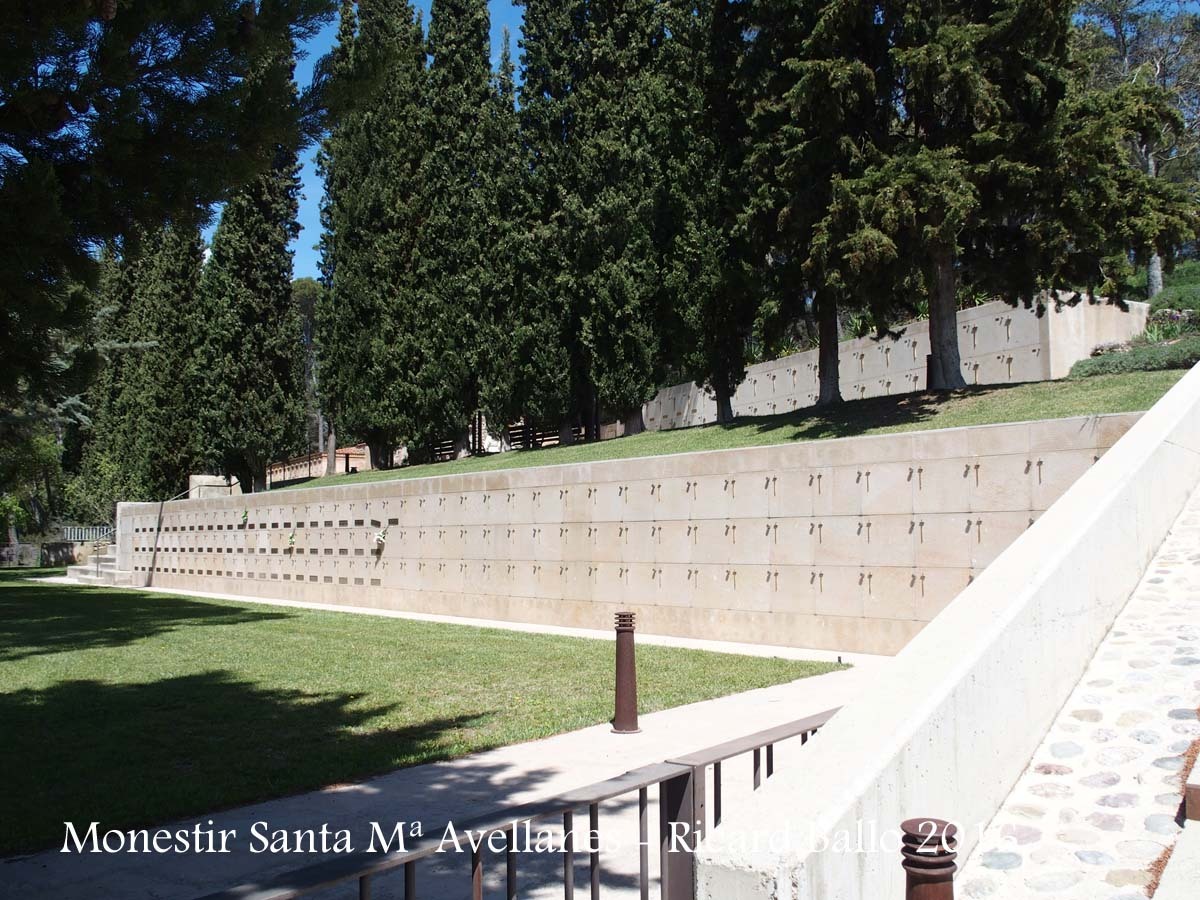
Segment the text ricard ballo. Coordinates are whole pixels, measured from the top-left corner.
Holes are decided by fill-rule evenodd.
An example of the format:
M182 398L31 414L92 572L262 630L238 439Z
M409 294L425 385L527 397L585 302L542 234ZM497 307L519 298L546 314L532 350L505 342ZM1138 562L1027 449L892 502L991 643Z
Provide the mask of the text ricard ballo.
M104 830L96 820L82 827L67 821L61 853L81 854L85 853L216 854L239 852L243 840L250 853L285 853L308 854L350 853L364 850L369 853L408 852L406 841L425 841L426 834L420 821L369 822L365 845L356 842L349 829L332 829L326 822L315 828L293 829L274 828L266 821L253 822L244 838L237 828L217 828L212 819L183 828ZM509 834L514 838L512 850L525 853L557 853L565 849L561 831L538 827L527 821L513 821L503 828L487 831L461 830L451 821L442 830L436 852L472 853L482 850L498 853L509 850ZM586 841L576 840L576 845L599 847L599 834L589 834ZM684 823L673 823L680 832L674 839L682 841L687 831Z

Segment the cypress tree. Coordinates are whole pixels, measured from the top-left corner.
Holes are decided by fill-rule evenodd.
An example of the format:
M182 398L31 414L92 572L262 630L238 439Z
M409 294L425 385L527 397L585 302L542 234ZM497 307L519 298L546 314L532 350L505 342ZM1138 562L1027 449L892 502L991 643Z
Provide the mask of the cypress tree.
M187 488L188 475L202 468L195 400L200 370L199 354L208 325L195 299L202 262L202 243L197 230L177 225L127 243L123 259L107 253L101 262L97 299L99 321L98 344L106 361L89 394L93 425L83 454L80 479L73 488L75 511L99 520L109 519L117 500L149 501L166 499Z
M518 120L524 172L522 182L523 237L519 240L514 273L514 299L525 309L510 344L514 367L514 404L527 421L557 422L572 427L578 418L582 363L578 349L580 280L571 242L566 201L568 186L580 177L580 159L575 150L577 142L576 89L584 74L587 54L583 44L586 4L581 0L519 0L524 9Z
M487 0L432 0L428 41L430 64L423 94L428 145L420 172L421 225L416 263L416 301L404 317L415 347L412 388L418 433L411 435L418 449L444 437L462 438L480 403L484 340L493 317L486 261L496 235L497 207L487 181L489 115L494 115L495 103L491 75Z
M297 160L299 139L298 129L292 140L278 144L272 169L239 191L225 204L200 284L201 301L208 331L204 349L205 384L203 393L206 445L217 468L237 477L244 492L265 490L267 464L290 455L303 446L305 385L301 319L292 292L292 255L289 244L298 234L299 165ZM257 77L292 82L291 46L280 47L275 58Z
M743 78L746 50L744 5L722 0L705 0L695 4L665 4L669 36L658 52L664 95L659 133L662 189L656 228L663 246L663 275L659 322L662 368L672 375L675 369L714 394L719 422L732 421L732 395L744 377L748 343L758 302L751 287L746 230L739 221L746 199L744 160L747 145Z
M423 35L411 7L402 0L380 0L364 7L357 19L349 0L343 4L338 43L327 64L334 93L343 103L340 120L322 146L318 165L326 181L322 210L322 277L327 289L319 304L316 326L318 388L325 414L333 418L345 437L365 439L375 468L391 467L396 447L425 429L416 401L414 383L419 327L415 270L421 219L420 171L426 144L420 100L425 73Z

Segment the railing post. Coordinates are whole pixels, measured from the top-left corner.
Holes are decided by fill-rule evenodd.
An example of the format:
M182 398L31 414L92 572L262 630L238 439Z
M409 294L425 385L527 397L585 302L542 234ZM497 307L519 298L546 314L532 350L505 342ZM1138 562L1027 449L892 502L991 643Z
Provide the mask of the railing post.
M636 733L640 731L638 723L636 666L634 637L635 631L635 613L624 610L615 614L616 646L616 666L615 711L612 730L616 733Z
M690 770L660 783L660 900L694 900L695 891L694 872L695 826L694 793L694 772Z
M906 900L954 900L953 877L956 871L956 827L943 820L930 818L915 818L901 822L903 867L906 872Z

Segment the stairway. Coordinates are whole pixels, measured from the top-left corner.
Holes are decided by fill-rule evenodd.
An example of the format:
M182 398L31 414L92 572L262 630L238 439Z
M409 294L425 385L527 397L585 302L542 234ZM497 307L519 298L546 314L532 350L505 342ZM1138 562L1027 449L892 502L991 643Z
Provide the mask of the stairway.
M86 564L69 566L66 575L80 584L91 585L126 586L132 585L132 573L127 571L118 571L117 566L115 543L110 543L101 554L92 556Z

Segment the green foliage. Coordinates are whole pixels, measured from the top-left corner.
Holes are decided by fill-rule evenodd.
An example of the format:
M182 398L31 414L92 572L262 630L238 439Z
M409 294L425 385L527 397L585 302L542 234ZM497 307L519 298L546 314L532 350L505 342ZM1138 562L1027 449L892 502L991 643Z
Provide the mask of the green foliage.
M1155 296L1151 304L1152 311L1168 309L1200 311L1200 260L1190 260L1179 264L1165 276L1165 286L1163 291Z
M199 410L204 458L208 465L238 478L244 492L266 488L266 465L303 447L305 382L301 315L293 295L291 242L300 231L296 220L299 190L298 131L276 145L273 167L236 193L225 205L200 282L198 299L205 329L202 351L202 379L194 407ZM289 105L296 123L299 112L292 79L292 54L280 52L256 77L292 87Z
M423 35L411 7L402 0L382 0L365 7L358 18L351 2L343 3L338 42L327 65L337 93L347 98L340 120L323 144L317 161L327 186L322 205L322 278L326 288L316 314L317 385L323 411L347 437L365 439L371 447L373 466L390 467L393 448L414 436L421 423L415 414L411 367L417 362L416 339L420 325L415 264L420 232L421 172L426 143L421 99L426 75Z
M108 0L104 2L0 3L0 34L7 36L0 57L0 320L0 411L58 404L83 390L94 370L95 355L87 352L87 291L96 280L95 248L116 243L142 225L153 231L171 219L189 228L210 204L266 166L280 133L292 127L291 114L276 87L248 77L282 45L312 35L329 12L331 0L139 0Z
M196 410L201 371L198 354L213 323L206 320L196 298L202 263L202 244L198 230L177 225L128 243L125 257L104 259L94 305L102 311L96 342L103 350L105 364L87 399L93 412L78 475L69 485L66 510L71 517L87 523L112 521L116 502L164 500L183 490L200 457Z
M1083 378L1091 376L1190 368L1200 361L1200 336L1190 335L1171 342L1133 345L1128 351L1109 353L1079 361L1071 367L1070 378Z

